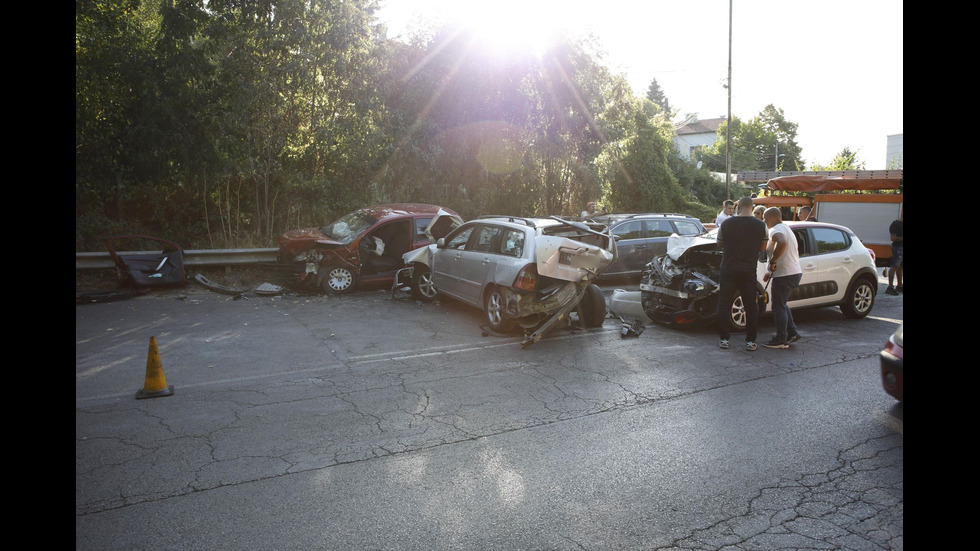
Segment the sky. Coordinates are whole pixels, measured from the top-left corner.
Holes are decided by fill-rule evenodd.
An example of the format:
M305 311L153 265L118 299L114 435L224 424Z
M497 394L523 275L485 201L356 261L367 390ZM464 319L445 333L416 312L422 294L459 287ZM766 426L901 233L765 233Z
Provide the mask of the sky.
M731 115L745 121L755 117L769 104L783 110L784 117L798 125L796 141L808 166L828 164L847 146L869 170L886 170L887 136L903 133L903 3L899 0L494 0L382 0L378 18L388 26L389 38L404 37L421 25L460 20L477 25L503 47L518 43L533 50L536 41L561 28L576 35L591 32L598 38L604 64L614 72L625 75L637 95L644 96L654 78L680 118L695 112L701 120L728 116L729 24L731 20Z

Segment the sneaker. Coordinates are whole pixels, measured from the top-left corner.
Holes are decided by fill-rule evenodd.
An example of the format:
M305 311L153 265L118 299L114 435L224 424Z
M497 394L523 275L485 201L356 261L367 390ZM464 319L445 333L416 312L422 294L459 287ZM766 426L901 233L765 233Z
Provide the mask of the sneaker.
M895 286L898 293L904 293L904 290L902 285Z
M784 341L779 341L774 338L768 342L763 344L764 347L775 349L785 349L789 348L789 344Z
M789 343L793 343L798 341L802 338L799 334L795 334L790 336L789 336L786 342L789 344Z
M893 295L895 296L899 295L899 293L894 287L890 286L885 290L885 294L889 295Z
M721 339L720 342L719 347L722 349L729 349L730 345L729 340L727 339Z
M757 350L757 346L755 342L751 341L747 341L745 345L745 349L748 351L755 351Z

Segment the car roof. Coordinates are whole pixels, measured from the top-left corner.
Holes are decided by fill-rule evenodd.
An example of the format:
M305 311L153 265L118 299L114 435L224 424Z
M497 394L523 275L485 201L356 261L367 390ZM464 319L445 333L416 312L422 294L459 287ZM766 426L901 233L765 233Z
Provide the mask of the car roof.
M404 217L425 216L433 216L442 210L458 217L456 212L450 209L436 205L420 203L389 203L368 206L357 210L371 215L379 220Z

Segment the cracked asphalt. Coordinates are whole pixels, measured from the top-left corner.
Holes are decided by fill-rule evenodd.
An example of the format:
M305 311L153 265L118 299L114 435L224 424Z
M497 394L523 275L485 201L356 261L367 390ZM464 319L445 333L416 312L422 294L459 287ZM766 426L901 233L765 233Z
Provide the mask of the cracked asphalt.
M899 550L903 548L903 407L881 389L877 353L903 316L903 296L886 296L881 285L873 313L864 320L846 320L835 307L794 313L804 338L787 350L719 350L713 330L682 331L651 325L637 338L620 338L620 321L609 318L600 329L560 328L524 351L519 336L488 333L478 311L451 301L421 304L402 293L369 290L342 297L294 295L239 299L214 293L156 293L116 302L76 305L76 550L440 550L444 549L529 550ZM136 400L144 384L150 337L154 337L171 396ZM771 320L763 318L760 339L771 331Z

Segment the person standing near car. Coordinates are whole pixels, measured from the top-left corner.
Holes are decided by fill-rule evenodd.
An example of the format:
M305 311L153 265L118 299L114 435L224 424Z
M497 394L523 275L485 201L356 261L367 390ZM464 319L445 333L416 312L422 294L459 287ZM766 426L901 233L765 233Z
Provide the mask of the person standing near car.
M723 222L728 218L732 216L735 208L735 202L729 199L724 201L723 206L723 210L716 216L715 223L716 227L720 228Z
M723 252L720 268L718 314L718 326L721 349L730 348L731 319L731 309L737 291L741 295L746 317L745 350L754 351L758 348L756 344L759 313L757 299L757 285L756 268L760 252L765 251L767 242L766 224L753 215L753 202L751 197L743 197L738 202L736 214L724 220L718 227L717 241Z
M903 237L904 239L903 224L903 212L899 218L891 223L889 229L892 245L892 255L889 263L888 276L888 286L885 293L889 295L897 295L903 292L903 274L904 254ZM897 277L897 287L893 287L893 282Z
M783 223L780 208L770 207L764 213L765 224L769 229L769 243L766 248L769 260L767 278L771 278L772 292L771 296L774 321L776 332L770 341L762 345L768 348L781 349L788 348L790 343L795 342L801 338L788 304L789 294L799 285L802 275L802 269L800 264L798 243L795 235L790 228Z

